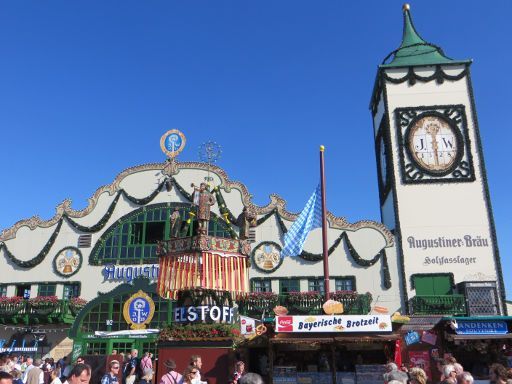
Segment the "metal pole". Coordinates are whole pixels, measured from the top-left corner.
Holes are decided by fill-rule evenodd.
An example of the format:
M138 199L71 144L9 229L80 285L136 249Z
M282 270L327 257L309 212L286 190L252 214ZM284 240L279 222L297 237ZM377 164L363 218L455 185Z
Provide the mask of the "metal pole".
M322 215L322 232L323 254L324 283L325 300L329 300L330 295L329 292L329 273L328 256L327 233L327 220L325 184L324 159L324 152L325 148L322 144L320 147L320 164L321 186L321 193Z

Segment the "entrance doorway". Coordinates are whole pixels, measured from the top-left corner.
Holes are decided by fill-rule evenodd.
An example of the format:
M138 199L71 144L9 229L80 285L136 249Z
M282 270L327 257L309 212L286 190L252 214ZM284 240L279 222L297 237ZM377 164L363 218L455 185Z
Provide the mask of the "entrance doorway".
M117 351L117 355L121 353L125 355L131 352L132 349L137 349L139 353L139 357L142 357L145 352L149 352L153 354L153 359L158 357L157 341L156 338L148 339L118 338L113 338L111 339L99 339L89 340L86 342L82 353L86 355L108 355L112 354L112 351Z

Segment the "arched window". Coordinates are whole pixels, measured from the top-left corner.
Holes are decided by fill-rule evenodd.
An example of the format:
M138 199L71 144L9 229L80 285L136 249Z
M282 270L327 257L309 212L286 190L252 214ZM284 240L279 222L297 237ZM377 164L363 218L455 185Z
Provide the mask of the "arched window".
M129 330L130 326L123 317L123 307L125 302L131 297L133 293L127 293L107 298L90 309L83 318L80 329L82 334L94 334L95 331L116 331ZM151 329L160 329L166 324L170 324L172 320L171 305L171 301L163 298L154 292L146 292L151 297L155 304L155 310L153 318L147 327Z
M189 212L192 208L190 204L180 203L162 203L143 207L124 216L110 227L97 242L92 251L89 261L91 265L114 264L136 264L157 263L156 253L157 241L169 239L171 227L169 218L176 208L179 208L180 216L184 225L189 216ZM212 236L229 238L231 237L227 223L211 212L208 235ZM187 235L191 235L197 226L196 217L189 228Z

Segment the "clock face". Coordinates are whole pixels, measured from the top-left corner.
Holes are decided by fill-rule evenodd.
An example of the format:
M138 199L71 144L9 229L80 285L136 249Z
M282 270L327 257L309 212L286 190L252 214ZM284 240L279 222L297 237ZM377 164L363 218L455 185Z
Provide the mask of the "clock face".
M410 128L407 144L411 155L414 161L423 169L434 173L442 173L451 170L455 164L459 150L457 136L454 128L448 122L448 121L437 115L427 115L417 120Z
M394 112L396 121L400 169L403 182L407 184L451 182L471 182L475 180L475 176L473 164L465 109L465 105L436 105L434 106L425 106L398 108Z
M386 186L387 176L387 153L385 143L383 138L381 136L379 147L380 174L381 178L382 185Z

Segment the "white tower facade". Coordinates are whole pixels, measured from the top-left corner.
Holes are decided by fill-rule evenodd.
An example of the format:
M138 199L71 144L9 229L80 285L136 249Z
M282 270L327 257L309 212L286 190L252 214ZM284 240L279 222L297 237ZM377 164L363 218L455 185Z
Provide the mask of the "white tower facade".
M403 296L403 305L412 314L416 296L438 297L463 295L468 315L504 315L505 293L487 180L471 82L469 60L453 60L444 55L442 49L423 40L414 28L408 5L404 5L403 41L400 47L391 53L379 67L371 103L377 155L382 222L395 232Z

